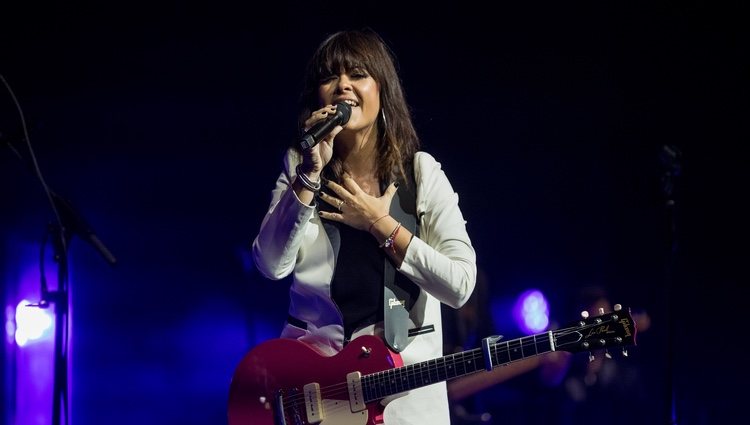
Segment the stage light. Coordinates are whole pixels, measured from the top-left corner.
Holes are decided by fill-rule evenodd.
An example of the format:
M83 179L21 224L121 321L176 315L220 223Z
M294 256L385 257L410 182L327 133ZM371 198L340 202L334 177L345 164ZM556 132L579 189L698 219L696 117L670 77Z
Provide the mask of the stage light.
M21 347L38 340L47 339L51 339L53 335L51 331L53 323L53 319L49 311L35 306L29 306L30 302L24 299L17 304L15 314L15 340L17 345Z
M546 330L549 324L549 305L544 295L540 290L534 289L530 289L520 294L516 300L513 309L513 316L518 327L524 334L537 333Z

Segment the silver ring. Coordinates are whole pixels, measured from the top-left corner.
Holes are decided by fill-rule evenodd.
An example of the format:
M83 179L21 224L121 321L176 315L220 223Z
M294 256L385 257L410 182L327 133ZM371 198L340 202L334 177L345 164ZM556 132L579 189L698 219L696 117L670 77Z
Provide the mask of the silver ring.
M342 200L338 200L337 208L340 210L342 209L342 206L346 203Z

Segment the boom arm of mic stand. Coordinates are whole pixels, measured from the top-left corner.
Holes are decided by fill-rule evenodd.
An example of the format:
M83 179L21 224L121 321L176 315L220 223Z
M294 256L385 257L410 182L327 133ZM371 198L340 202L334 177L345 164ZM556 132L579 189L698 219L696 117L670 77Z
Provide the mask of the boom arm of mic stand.
M82 239L92 245L102 256L109 264L113 265L118 261L100 240L95 233L84 219L75 209L69 201L52 192L52 198L63 222L62 224L66 233L76 234ZM71 236L68 234L67 237Z

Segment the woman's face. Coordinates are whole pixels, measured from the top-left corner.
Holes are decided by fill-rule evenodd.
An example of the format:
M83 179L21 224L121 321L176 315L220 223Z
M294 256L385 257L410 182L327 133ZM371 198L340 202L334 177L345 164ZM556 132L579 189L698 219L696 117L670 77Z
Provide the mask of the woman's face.
M378 84L366 70L359 68L343 71L337 75L332 75L322 80L319 86L318 93L321 105L335 104L344 100L352 107L351 116L344 128L351 131L357 131L371 128L376 122L380 109L380 89Z

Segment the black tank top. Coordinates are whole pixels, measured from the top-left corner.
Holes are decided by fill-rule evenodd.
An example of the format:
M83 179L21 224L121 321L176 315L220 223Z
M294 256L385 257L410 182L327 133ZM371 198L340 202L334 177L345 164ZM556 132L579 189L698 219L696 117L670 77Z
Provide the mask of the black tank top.
M331 286L332 297L343 315L345 336L347 343L356 329L375 323L382 319L384 258L385 254L376 241L368 232L358 230L340 223L335 223L340 235L340 246Z

